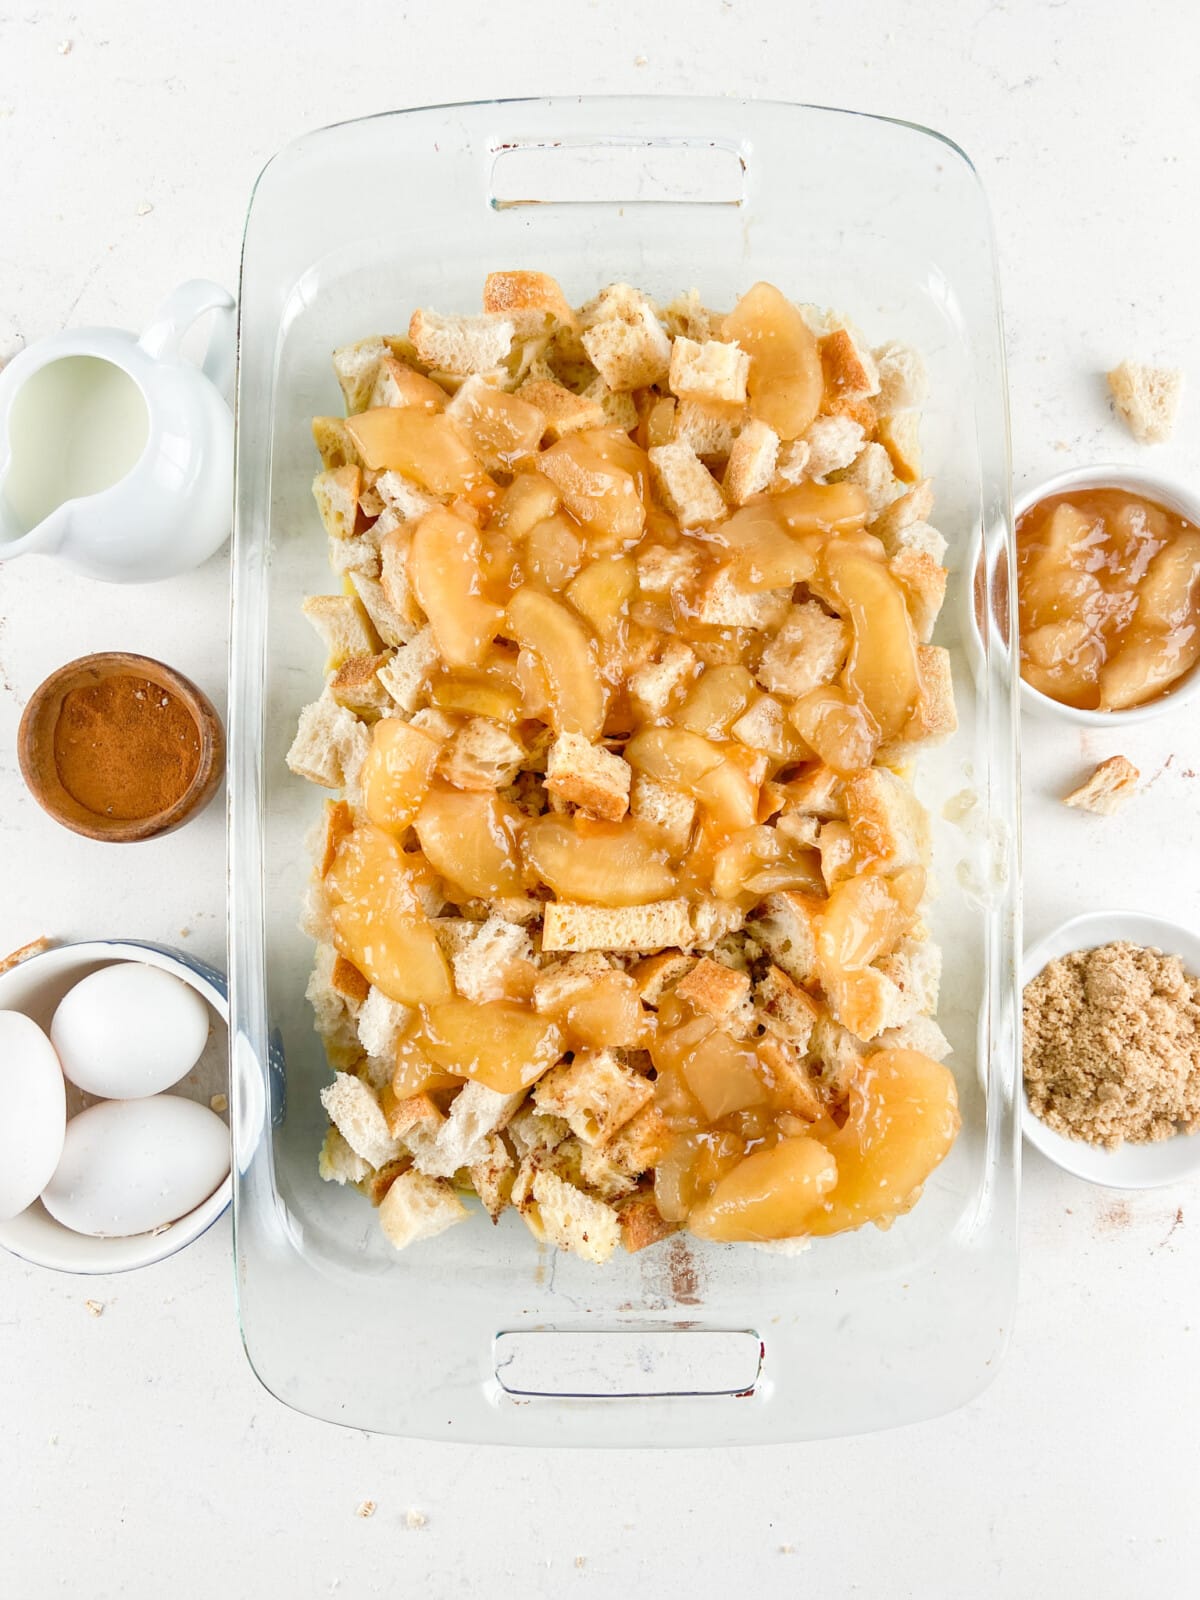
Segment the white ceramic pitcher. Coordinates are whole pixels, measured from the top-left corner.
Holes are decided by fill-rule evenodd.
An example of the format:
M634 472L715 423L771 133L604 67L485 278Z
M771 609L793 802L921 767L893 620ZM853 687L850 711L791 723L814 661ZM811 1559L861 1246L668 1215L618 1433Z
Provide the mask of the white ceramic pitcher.
M0 371L0 561L31 553L57 556L91 577L114 582L148 582L173 576L197 566L217 550L229 533L232 513L233 417L225 397L231 385L236 349L234 298L214 283L194 279L176 288L140 339L117 328L65 330L29 346ZM188 328L207 311L216 313L202 367L181 357L179 345Z

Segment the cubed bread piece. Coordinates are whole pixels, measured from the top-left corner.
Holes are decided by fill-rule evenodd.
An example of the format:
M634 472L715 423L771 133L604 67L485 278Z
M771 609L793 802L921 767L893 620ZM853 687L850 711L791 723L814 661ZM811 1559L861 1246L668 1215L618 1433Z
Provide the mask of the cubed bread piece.
M370 621L358 600L346 595L318 595L305 597L301 610L317 632L326 648L328 669L333 670L352 655L378 653L381 643Z
M549 443L583 429L602 427L606 425L604 406L600 400L576 393L556 381L549 379L538 379L524 382L517 391L519 397L537 408L546 418L545 441Z
M510 1203L516 1172L516 1166L508 1147L499 1134L492 1134L482 1141L480 1157L466 1169L471 1185L494 1224Z
M621 1126L653 1099L653 1083L622 1063L619 1052L611 1049L578 1051L572 1061L551 1068L534 1086L531 1096L541 1113L561 1116L578 1138L586 1144L603 1146Z
M331 538L345 540L354 537L359 497L362 490L362 471L357 465L347 465L339 468L324 470L313 479L312 490L324 527Z
M881 415L903 411L920 405L925 401L927 390L927 376L923 359L918 351L901 343L894 342L878 348L873 352L879 379L878 408Z
M567 1145L559 1147L550 1166L570 1181L576 1178L586 1190L605 1202L610 1204L629 1196L637 1187L637 1179L612 1164L608 1158L608 1148L588 1144L572 1138ZM577 1171L565 1171L558 1167L558 1160L569 1154Z
M765 752L775 758L782 757L797 738L790 725L785 723L784 708L778 700L765 694L759 696L731 726L730 731L734 739L751 750Z
M437 500L397 471L390 470L381 473L374 486L398 525L418 520L438 504Z
M368 981L356 966L339 953L335 956L330 977L331 987L346 1003L349 1010L355 1015L368 996L371 986Z
M777 633L763 653L757 673L758 680L767 690L796 698L834 679L845 664L851 643L851 631L846 621L830 615L816 600L808 600L790 608Z
M470 943L452 959L455 988L463 997L477 1003L511 998L513 963L531 963L534 953L528 930L494 915L480 925Z
M669 639L664 646L659 659L647 663L629 677L628 692L633 707L644 720L655 721L665 716L673 700L698 674L698 662L694 651L680 639Z
M412 1012L408 1007L392 1000L374 985L370 990L357 1017L357 1033L363 1050L371 1057L394 1059L399 1040L411 1020Z
M551 793L598 818L619 821L628 811L632 771L621 757L575 733L559 733L551 747L546 770L545 787Z
M523 1162L529 1157L536 1163L549 1154L570 1137L570 1129L562 1118L540 1113L532 1101L527 1099L514 1114L507 1125L506 1134L517 1154L518 1160Z
M443 747L437 768L445 779L459 789L473 791L487 791L505 787L513 782L527 754L525 748L504 725L486 717L474 716L456 730Z
M411 1160L407 1155L403 1155L381 1168L371 1172L356 1186L370 1201L374 1207L379 1208L395 1180L411 1168Z
M444 956L452 963L455 958L467 950L477 935L485 920L462 916L437 916L432 923L432 931Z
M854 970L853 981L828 985L826 995L830 1009L837 1022L859 1041L871 1041L884 1031L901 1026L915 1014L917 1008L915 1003L890 976L877 967L870 966Z
M1105 375L1117 412L1139 444L1165 443L1173 431L1182 392L1183 376L1178 369L1155 367L1140 363L1125 361Z
M514 335L514 322L506 316L490 314L476 316L442 315L429 309L418 309L412 316L409 327L409 336L422 362L429 367L460 376L489 372L503 364L510 352Z
M882 418L878 428L878 439L888 453L895 476L899 481L911 484L920 477L921 455L919 439L920 419L918 413L909 411Z
M808 447L806 465L808 476L823 479L828 473L848 468L863 448L864 436L862 427L853 419L843 416L821 416L814 420L805 434L805 442Z
M776 823L776 837L791 849L818 849L821 823L815 815L798 812L789 812L778 816Z
M726 1019L741 1007L749 994L751 985L749 977L705 956L675 984L675 994L698 1012L719 1019Z
M597 303L595 318L582 334L582 343L588 357L611 391L627 391L653 385L667 375L671 356L671 341L659 322L652 302L639 292L621 284L603 293Z
M668 595L681 589L697 576L700 568L700 555L692 544L680 544L676 546L648 545L639 549L635 558L638 570L638 585L643 593L653 595Z
M351 572L362 572L368 576L377 576L380 568L380 554L375 535L375 525L371 525L352 537L344 539L327 538L327 553L330 565L335 574L342 575Z
M939 945L930 938L920 939L910 936L905 938L894 952L875 963L875 967L896 984L910 1005L907 1021L913 1015L931 1015L937 1010L942 966L942 953Z
M818 764L803 772L786 785L783 806L785 814L794 812L814 816L822 820L843 820L845 816L843 781L835 771L824 764Z
M941 646L917 645L917 657L921 686L921 694L916 708L900 739L892 741L878 749L878 760L895 765L909 760L920 747L941 743L957 729L957 723L949 652Z
M791 588L748 591L730 568L718 568L704 583L696 598L693 611L694 619L703 625L720 629L748 629L756 631L778 630L788 616L791 603Z
M324 787L352 789L356 784L370 745L370 734L367 727L333 698L327 691L319 700L302 709L296 736L286 756L287 765L292 772Z
M390 1134L399 1141L408 1142L409 1135L420 1126L421 1134L433 1131L445 1121L444 1113L427 1093L398 1096L389 1082L379 1092L379 1102Z
M888 555L894 555L900 547L903 530L917 523L926 523L933 509L934 498L931 479L924 479L878 510L869 525L869 531L881 540Z
M684 337L701 343L719 337L725 313L711 311L704 306L698 289L693 288L676 296L663 310L663 319L672 338Z
M931 850L930 818L910 784L885 768L871 768L854 774L845 781L844 794L850 838L857 867L863 871L878 864L888 873L915 865L928 866Z
M687 948L693 940L687 900L673 899L627 907L611 908L557 901L545 906L542 946L544 952L604 950L615 951L653 951L672 946Z
M314 953L314 964L306 985L305 996L314 1013L314 1027L323 1036L334 1035L347 1015L345 997L334 987L333 976L339 956L333 944L323 941L318 943Z
M656 1166L673 1143L675 1134L658 1108L651 1100L621 1126L604 1147L605 1156L614 1167L634 1178Z
M1139 770L1123 755L1116 755L1100 763L1088 779L1064 798L1064 805L1103 815L1113 815L1136 791L1140 776Z
M940 566L944 560L947 548L947 539L934 527L923 520L906 524L891 536L892 559L896 560L909 555L924 555Z
M691 909L691 921L692 927L691 948L699 950L711 950L732 934L740 930L745 925L745 912L738 904L711 896L696 897Z
M362 607L383 643L391 647L398 647L409 642L419 630L420 615L410 592L396 594L405 603L400 607L393 605L389 590L396 593L396 585L385 588L381 580L364 573L351 571L349 580Z
M803 1050L777 1033L768 1032L757 1041L755 1049L776 1106L810 1123L819 1120L825 1109L824 1103L806 1068Z
M398 649L386 666L380 669L380 680L398 710L409 717L415 712L428 683L431 672L439 657L432 629L426 626Z
M838 883L856 874L858 865L855 854L853 837L847 823L836 820L822 823L818 833L817 846L820 855L821 869L827 892L831 892Z
M469 1213L450 1183L442 1179L432 1178L412 1168L401 1173L390 1186L379 1207L379 1220L385 1236L396 1249L402 1249L417 1241L434 1237L453 1225L466 1219Z
M871 1043L873 1049L900 1049L915 1050L939 1062L944 1061L953 1049L939 1026L931 1017L919 1015L898 1027L886 1030L877 1036Z
M547 331L551 324L561 323L574 328L576 321L575 314L556 279L549 274L525 270L490 272L485 280L482 303L484 312L504 316L512 320L517 338L526 339Z
M816 969L816 920L822 905L821 901L794 891L781 891L766 897L759 911L747 922L747 932L785 974L801 984L814 978Z
M921 643L927 643L931 637L945 598L948 573L933 557L923 550L911 547L901 548L889 563L889 569L903 590L916 637ZM928 525L918 524L921 529Z
M631 432L638 424L638 410L633 398L629 393L615 391L609 388L602 377L598 376L582 391L586 398L601 405L603 427L618 428L625 432Z
M697 808L696 800L679 790L647 775L638 773L634 775L631 788L630 813L637 821L649 824L659 830L670 849L682 853L690 839Z
M446 396L438 385L403 361L390 354L380 360L371 391L368 408L395 408L412 407L422 410L440 412L444 409Z
M318 1158L318 1173L322 1180L342 1185L359 1183L372 1171L369 1163L354 1151L337 1128L331 1125L327 1130Z
M354 826L353 813L345 801L324 801L321 817L310 839L314 864L314 874L319 879L323 879L332 866L338 849L342 841Z
M508 1096L475 1081L470 1081L456 1094L444 1122L432 1130L421 1128L421 1140L406 1137L418 1169L434 1177L449 1177L459 1170L473 1165L486 1154L485 1142L489 1136L503 1129L525 1097L524 1089Z
M736 342L726 343L716 340L697 342L682 334L674 339L670 352L668 387L680 399L695 399L707 402L745 404L747 397L746 387L751 358Z
M843 1100L860 1072L863 1061L863 1045L826 1011L822 1010L815 1022L809 1048L810 1057L814 1059L822 1088L834 1102Z
M315 942L332 942L334 931L328 902L321 883L314 881L307 886L302 899L298 926L299 930Z
M387 344L380 337L372 337L333 350L332 363L349 414L356 414L367 408L371 391L381 359L390 354Z
M864 491L871 514L876 517L896 498L897 487L890 457L886 449L879 443L867 443L849 467L840 474L841 479L856 485Z
M670 442L686 446L698 456L717 465L727 460L732 451L738 431L745 414L744 407L732 405L716 405L689 398L678 403L673 417Z
M771 483L775 473L780 445L779 436L764 422L754 418L742 427L732 445L722 480L723 493L731 505L740 506L752 497L765 491Z
M389 1132L378 1098L362 1080L351 1074L337 1071L334 1083L321 1090L321 1100L329 1117L355 1152L376 1169L401 1155L401 1147Z
M391 708L391 700L378 678L378 672L390 659L390 651L376 654L351 656L329 677L327 691L332 699L360 718L377 715Z
M728 508L716 482L693 449L679 441L651 448L648 453L653 484L660 503L686 528L692 528L722 520L728 513Z
M767 1031L777 1034L801 1050L807 1049L819 1014L818 1004L778 966L772 965L754 987L754 997L759 1019Z
M513 1188L513 1200L534 1237L600 1265L609 1259L618 1244L620 1236L617 1213L609 1206L585 1193L553 1172L523 1163Z
M697 957L677 951L669 950L641 959L628 968L643 1003L653 1008L658 1006L664 993L670 989L697 964Z
M612 971L612 965L606 956L595 950L584 953L569 955L542 968L535 982L533 992L534 1007L540 1013L560 1013L575 996L590 989L597 979L602 978Z
M811 452L807 441L801 439L781 443L776 462L776 473L773 486L778 490L797 485L811 474L808 467Z
M682 1224L665 1220L659 1211L652 1190L635 1194L618 1208L621 1242L627 1253L636 1253L678 1232Z
M362 468L365 464L344 418L338 417L315 417L312 422L312 435L324 468L333 470L350 464Z
M836 327L819 340L820 356L827 395L834 398L854 400L874 396L880 392L880 377L874 357L849 326Z

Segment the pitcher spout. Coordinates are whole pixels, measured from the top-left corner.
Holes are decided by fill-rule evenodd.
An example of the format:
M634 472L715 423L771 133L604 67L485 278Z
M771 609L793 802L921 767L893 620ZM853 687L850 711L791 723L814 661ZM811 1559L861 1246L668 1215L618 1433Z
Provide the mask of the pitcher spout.
M0 563L29 553L53 555L61 548L68 534L70 521L70 506L66 504L59 506L31 529L27 529L17 518L5 495L6 471L0 474Z

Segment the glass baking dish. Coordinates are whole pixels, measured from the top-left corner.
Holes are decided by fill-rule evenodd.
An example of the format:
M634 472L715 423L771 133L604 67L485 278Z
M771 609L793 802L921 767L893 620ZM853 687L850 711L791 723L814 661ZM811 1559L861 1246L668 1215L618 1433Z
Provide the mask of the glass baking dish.
M1016 680L1001 642L971 628L967 576L980 540L990 569L1010 543L1008 432L997 278L986 203L971 164L948 140L907 124L820 108L729 100L614 98L485 103L397 112L320 131L287 147L260 176L247 220L242 267L230 719L231 1024L234 1077L236 1271L245 1348L261 1381L284 1402L321 1418L408 1436L534 1444L688 1445L792 1440L869 1430L927 1417L961 1404L988 1382L1008 1334L1015 1294L1018 1145L1014 1107L1019 858ZM303 595L335 587L309 486L316 466L308 420L341 407L328 356L335 345L404 327L411 309L475 310L488 269L545 268L576 303L620 278L663 298L695 284L708 304L727 305L759 277L797 298L847 311L876 343L899 337L922 349L932 376L922 433L953 575L937 638L953 652L959 732L921 761L916 785L933 817L938 891L931 924L946 956L940 1021L953 1044L963 1132L914 1211L885 1233L871 1228L793 1255L677 1239L601 1268L540 1248L516 1216L464 1226L397 1256L363 1197L317 1179L326 1065L304 996L312 946L296 925L310 863L303 841L323 798L283 763L300 708L320 691L319 651L298 606Z

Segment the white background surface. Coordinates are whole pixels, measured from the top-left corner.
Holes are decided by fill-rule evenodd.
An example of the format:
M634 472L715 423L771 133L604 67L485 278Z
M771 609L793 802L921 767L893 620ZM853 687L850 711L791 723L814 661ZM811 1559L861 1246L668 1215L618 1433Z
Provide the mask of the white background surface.
M892 1434L799 1448L662 1455L539 1454L414 1444L333 1430L289 1413L259 1389L243 1359L233 1312L227 1220L173 1261L121 1279L80 1281L0 1260L0 1586L17 1600L69 1592L105 1596L542 1595L801 1593L812 1596L1173 1596L1193 1592L1200 1545L1200 1195L1195 1186L1132 1197L1074 1184L1029 1154L1023 1201L1023 1280L1015 1343L992 1389L957 1416ZM1005 287L1017 487L1076 462L1140 455L1108 414L1100 372L1126 355L1180 363L1193 383L1177 438L1152 459L1200 483L1200 323L1195 315L1200 183L1200 26L1189 0L1130 7L1122 0L817 3L495 4L495 0L191 3L0 0L0 360L64 324L142 325L177 279L206 274L235 287L240 227L253 178L276 148L312 126L405 104L554 91L729 92L845 105L925 122L953 136L975 160L992 199ZM125 647L169 659L224 705L225 567L221 556L200 573L146 592L95 586L37 558L0 568L0 952L34 937L136 936L180 944L223 962L224 823L219 806L183 833L127 852L88 843L55 827L24 792L13 746L21 705L48 670L86 650ZM1148 724L1119 742L1151 783L1119 821L1066 813L1053 800L1116 741L1026 727L1026 931L1033 938L1069 913L1121 903L1200 922L1200 754L1194 717Z

